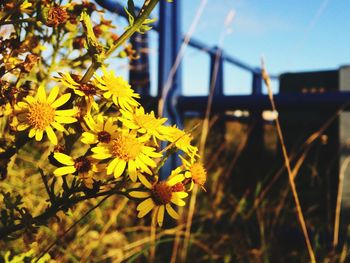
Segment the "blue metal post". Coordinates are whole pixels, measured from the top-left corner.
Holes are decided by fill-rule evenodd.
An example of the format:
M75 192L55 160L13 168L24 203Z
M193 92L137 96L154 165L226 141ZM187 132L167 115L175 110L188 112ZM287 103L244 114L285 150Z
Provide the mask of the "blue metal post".
M214 46L213 50L214 51L210 53L210 88L214 87L214 96L218 97L219 96L223 96L224 94L223 87L224 89L224 83L223 62L223 51L219 48Z
M164 87L169 79L169 75L176 59L182 42L181 25L181 0L177 0L171 3L164 1L160 1L159 8L159 52L158 75L158 96L160 99ZM164 102L163 116L169 119L168 120L169 124L176 124L181 129L183 126L181 118L176 110L176 104L177 98L181 93L181 67L178 68L172 80L172 84ZM171 169L179 165L179 160L175 156L169 158L169 159L162 169L162 172L161 176L163 179L169 176Z
M129 81L132 86L142 97L150 95L150 77L149 68L150 70L149 64L148 43L148 33L143 34L138 34L134 35L131 39L131 43L133 47L136 51L139 58L135 60L131 60L129 64L130 68L129 73Z
M213 102L220 101L224 94L224 71L223 67L224 65L223 54L223 50L215 46L210 53L210 83L209 81L210 88L213 93ZM215 151L225 142L226 124L224 116L224 111L215 113L217 120L213 126L210 130L210 134L208 134L208 138L207 142L210 146L209 148ZM216 136L210 136L214 134Z
M257 109L250 112L251 115L252 125L254 125L249 142L252 146L252 150L258 155L262 154L263 149L264 145L264 123L262 117L262 113L261 109ZM261 71L258 67L254 73L253 72L252 89L252 95L253 95L257 96L262 95L262 85L263 81L261 73Z

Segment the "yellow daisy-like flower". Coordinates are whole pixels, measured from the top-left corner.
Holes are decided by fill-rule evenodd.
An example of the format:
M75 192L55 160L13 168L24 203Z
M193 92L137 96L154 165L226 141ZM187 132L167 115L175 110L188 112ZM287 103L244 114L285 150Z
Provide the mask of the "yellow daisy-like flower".
M146 135L144 136L152 137L156 145L158 145L156 139L164 140L165 138L164 134L166 133L167 129L163 124L166 122L167 118L156 118L154 112L149 113L145 113L144 109L141 105L138 109L137 107L134 112L124 111L126 110L121 110L122 116L118 118L125 126L132 130L136 130L140 133Z
M101 172L96 162L93 158L89 157L81 156L75 159L63 153L56 152L53 157L59 162L65 166L57 168L54 172L54 176L61 176L70 174L74 174L78 176L83 182L86 187L92 189L94 180L94 174Z
M134 92L134 91L128 83L128 82L124 80L121 76L116 77L113 71L108 71L104 68L102 68L103 74L102 78L95 74L95 78L98 82L97 87L104 91L103 96L107 99L112 98L114 104L120 108L126 110L132 111L132 107L136 107L140 104L134 98L140 98L140 95Z
M193 138L191 134L187 133L184 131L179 129L174 125L175 126L170 126L166 127L166 136L168 141L175 144L176 147L181 150L187 154L192 158L199 155L198 154L198 148L190 144Z
M65 94L58 98L59 88L54 86L47 98L44 86L40 86L35 97L29 96L25 97L23 101L17 103L16 108L18 112L17 118L19 123L17 127L18 132L30 128L28 137L33 139L34 135L37 141L41 141L45 131L49 139L56 146L58 142L57 137L52 127L60 131L64 131L65 130L62 124L68 124L76 122L77 120L74 116L79 112L75 109L57 110L57 108L65 104L70 98L72 94Z
M136 182L137 178L141 172L152 174L150 167L157 167L156 162L151 158L158 158L162 156L162 154L155 152L155 148L147 146L146 147L144 138L136 137L137 134L131 133L127 130L122 130L108 143L101 144L91 149L93 153L93 157L100 160L107 159L111 159L107 167L107 174L109 175L113 173L115 178L121 177L127 166L127 171L132 181Z
M90 83L79 83L78 80L79 77L76 75L72 75L68 73L59 73L61 77L62 78L56 78L54 79L60 82L64 85L64 86L73 90L75 94L81 97L84 97L88 106L88 112L90 112L91 106L95 108L94 109L98 110L98 106L94 99L94 96L97 95L97 90L98 90L96 86Z
M195 159L191 159L191 161L188 161L181 156L179 157L182 161L185 171L184 176L185 174L185 178L187 178L191 180L190 190L192 190L192 189L194 185L195 184L199 185L203 190L205 190L204 185L206 181L207 177L207 173L206 170L203 165L200 161L195 161Z
M186 203L182 199L188 196L182 183L185 178L183 174L178 174L175 176L170 177L165 181L160 181L156 180L156 182L152 184L143 176L140 178L142 183L148 190L142 191L132 191L128 194L135 198L141 198L145 200L140 203L137 207L138 215L138 219L143 217L153 210L152 223L153 224L159 223L157 224L162 227L164 216L165 210L173 219L179 219L179 216L172 206L174 204L180 206L184 206Z
M84 119L89 129L89 131L83 133L81 141L85 144L108 143L110 142L112 138L114 138L117 132L118 128L119 127L114 124L115 118L109 117L107 118L102 115L98 115L95 122L91 115L87 115Z

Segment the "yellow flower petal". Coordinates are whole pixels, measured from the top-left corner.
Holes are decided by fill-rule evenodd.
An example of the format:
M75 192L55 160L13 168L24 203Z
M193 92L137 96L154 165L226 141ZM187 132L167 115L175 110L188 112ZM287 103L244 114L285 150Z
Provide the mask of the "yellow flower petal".
M46 126L46 133L50 141L55 145L57 145L58 142L57 137L53 130L49 125L47 128Z
M154 200L153 202L152 198L149 198L143 201L139 204L138 205L136 208L137 211L140 211L146 209L150 207L154 207L155 205Z
M124 171L126 166L126 162L122 160L120 160L118 164L116 166L114 170L114 177L117 178L121 176Z
M76 170L74 166L67 166L58 168L54 171L54 175L57 176L61 176L69 174L74 173Z
M172 194L181 199L187 197L188 195L188 193L184 192L175 192Z
M52 103L51 105L53 108L57 108L63 105L70 99L71 95L72 94L68 93L63 95L62 96Z
M36 103L36 99L33 97L29 95L30 96L26 96L25 99L29 104L31 104Z
M107 91L109 92L106 92L102 95L107 99L109 99L111 96L112 95L111 92Z
M51 125L52 126L59 131L63 131L61 132L65 131L64 127L60 124L56 122L52 122Z
M24 107L24 109L27 108L28 108L28 104L25 102L21 101L17 103L17 106L23 109Z
M175 176L174 176L166 182L171 186L173 186L178 183L183 181L185 178L183 174L179 174Z
M150 198L147 199L141 203L140 203L138 207L141 205L143 207L139 209L137 209L139 212L137 216L139 217L137 218L141 218L148 214L155 206L155 205L152 199Z
M40 86L39 87L37 93L37 97L38 101L43 102L47 101L46 100L46 94L45 89L43 85L42 85Z
M92 157L99 160L102 160L110 158L112 155L108 153L95 153L97 154L93 154Z
M129 195L135 198L145 198L150 197L150 192L134 191L133 191L129 193Z
M36 132L35 128L31 128L33 129L30 129L28 136L29 138L33 138L34 137Z
M22 131L28 128L30 126L27 124L19 124L17 127L17 131Z
M180 218L179 214L172 208L170 204L166 204L166 210L171 217L177 220Z
M65 110L57 110L55 111L56 115L61 116L75 116L78 112L78 110L76 109L67 109Z
M172 197L171 202L179 206L185 206L186 203L182 200L177 198L173 198Z
M158 211L157 218L158 225L161 227L163 223L164 215L164 209L165 211L164 206L163 204L162 206L160 206Z
M77 122L77 119L72 117L62 116L55 116L55 121L59 123L66 124L68 124L72 123Z
M36 142L37 141L41 141L43 137L43 130L36 130L35 135Z
M128 171L130 178L133 182L136 182L137 180L137 172L136 167L134 161L130 160L128 163Z
M142 184L149 189L153 188L152 187L152 184L148 181L144 175L140 174L138 175L140 176L138 176Z
M156 165L155 161L151 159L145 155L143 154L139 154L138 157L146 164L151 167L156 167Z
M119 163L119 159L117 158L114 159L108 164L107 169L107 175L108 175L112 174L115 169L116 165Z
M51 104L52 103L54 102L58 95L59 91L59 87L58 86L54 86L56 87L53 87L49 94L49 95L47 99L47 103Z
M75 165L73 164L75 163L73 158L67 155L62 153L57 152L55 153L54 154L54 158L61 163L65 165L71 166Z
M94 144L98 142L97 137L95 134L88 132L84 132L82 135L81 142L83 142L85 144Z

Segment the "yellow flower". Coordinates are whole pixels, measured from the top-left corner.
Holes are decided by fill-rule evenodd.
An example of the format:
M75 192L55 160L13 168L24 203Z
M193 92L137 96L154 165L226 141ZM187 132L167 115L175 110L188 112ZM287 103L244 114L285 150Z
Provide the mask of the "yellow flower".
M93 153L93 157L100 160L107 159L111 159L107 167L107 174L109 175L113 173L115 178L121 177L127 166L127 171L132 181L136 182L137 178L141 171L152 175L152 172L149 167L156 167L156 162L151 158L158 158L162 156L160 153L155 152L155 148L147 146L145 144L144 138L139 138L133 133L131 133L127 130L123 130L116 135L109 143L103 143L91 149Z
M85 144L95 144L100 142L101 143L108 143L112 140L111 139L115 137L116 134L119 127L114 124L115 118L109 117L107 118L102 115L98 115L95 122L91 115L87 115L84 119L87 125L88 125L89 131L83 133L82 136L81 142Z
M98 110L98 106L94 99L94 96L97 95L97 87L94 85L90 83L79 83L77 79L78 77L77 75L73 75L73 77L68 73L59 73L61 77L62 78L54 78L58 81L61 82L64 86L73 90L75 94L81 97L84 97L88 106L88 111L89 113L92 105L94 109Z
M54 172L54 176L61 176L65 175L72 174L78 175L79 179L81 179L86 187L92 189L94 180L93 179L95 173L101 172L96 162L90 157L81 156L75 159L72 158L72 157L62 153L56 152L53 157L59 162L65 166L57 168Z
M166 127L166 136L168 141L175 144L176 147L181 150L187 154L192 158L199 155L198 154L198 148L192 145L191 146L192 135L184 131L179 129L174 125L175 126Z
M146 199L137 206L138 215L138 219L143 217L153 210L152 223L153 224L159 223L157 224L162 227L164 216L165 210L173 219L179 219L179 216L172 206L173 204L184 207L185 203L182 199L188 196L182 183L182 181L185 179L183 174L178 174L175 176L170 177L165 181L160 181L156 180L152 185L144 176L140 177L142 183L147 189L144 191L132 191L128 194L132 197Z
M164 134L165 134L167 130L163 125L167 119L165 118L156 118L154 113L152 110L150 114L145 113L144 109L141 105L140 107L135 109L135 112L131 112L123 110L121 110L122 116L118 118L125 126L132 130L136 130L140 133L145 135L149 137L152 137L156 145L158 145L156 139L164 140L165 138Z
M6 103L5 105L1 105L0 108L0 117L5 116L7 116L11 114L13 110L10 103Z
M29 3L28 0L26 0L20 5L20 9L21 13L25 13L30 14L34 11L33 10L29 8L32 7L32 3Z
M195 161L192 157L191 161L189 161L185 160L181 155L180 158L182 161L185 171L184 176L185 174L185 178L189 178L191 181L190 189L188 190L192 190L194 184L196 184L200 186L204 190L205 190L204 185L206 181L207 177L207 173L206 170L203 165L200 161Z
M45 131L49 139L55 146L58 143L56 135L53 130L52 127L60 131L64 131L66 129L60 124L68 124L76 122L78 120L74 117L77 113L76 109L57 110L57 108L65 104L70 98L72 94L65 94L58 98L59 88L54 86L47 98L44 87L40 86L35 97L29 96L25 97L23 101L17 103L16 107L18 111L18 123L17 130L22 131L30 128L28 137L33 139L34 135L37 141L41 141Z
M94 76L98 83L97 85L103 92L104 90L103 96L107 99L113 98L112 99L115 105L122 109L132 111L132 107L136 107L140 104L134 98L140 98L140 95L134 92L130 85L120 76L116 77L113 71L108 71L104 68L102 68L103 74L102 78L96 75Z

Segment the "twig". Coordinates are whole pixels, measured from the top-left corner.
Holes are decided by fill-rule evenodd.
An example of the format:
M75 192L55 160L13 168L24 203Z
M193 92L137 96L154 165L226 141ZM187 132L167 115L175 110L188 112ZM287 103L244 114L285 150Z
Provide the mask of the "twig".
M49 197L51 203L52 205L55 201L55 197L50 190L48 184L47 179L42 169L39 168L39 172L41 176L43 182L47 193Z
M299 199L295 184L294 179L293 173L291 167L290 162L284 141L283 135L278 116L275 119L276 128L282 151L285 163L289 178L289 182L292 192L296 207L298 219L303 233L309 254L311 263L317 262L316 260L313 249L311 244L306 225ZM270 102L271 102L272 110L276 112L277 110L274 100L271 85L270 79L267 73L265 67L263 59L262 61L262 76L265 83L268 89L268 94Z
M144 2L144 6L142 7L142 11L135 20L135 21L134 25L124 32L117 40L114 46L113 46L109 49L105 55L104 59L108 58L110 55L126 41L137 31L144 21L144 20L148 18L150 14L155 7L159 1L160 0L150 0ZM83 77L81 81L81 83L85 83L89 81L93 75L95 71L99 68L100 64L94 61L92 63Z
M110 195L105 196L100 202L91 208L78 220L73 223L68 229L64 231L64 233L55 239L39 256L36 260L35 263L39 261L45 254L49 252L52 247L54 247L57 242L62 238L70 231L76 226L84 219L94 210L98 207L112 195L113 194L108 194Z
M348 166L350 161L350 157L347 157L342 164L341 167L339 175L338 190L336 206L335 218L334 223L334 227L333 244L333 248L336 248L337 244L338 246L339 232L340 218L341 208L341 204L343 189L345 172Z

